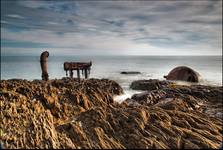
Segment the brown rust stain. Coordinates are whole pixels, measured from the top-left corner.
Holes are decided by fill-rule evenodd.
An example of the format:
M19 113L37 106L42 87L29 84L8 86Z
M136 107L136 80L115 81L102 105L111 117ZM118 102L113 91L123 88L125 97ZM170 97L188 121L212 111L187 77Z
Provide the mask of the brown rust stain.
M49 52L48 51L44 51L41 55L40 58L40 62L42 73L42 80L43 80L47 81L49 78L48 71L48 67L47 60L48 62Z
M177 67L170 71L168 75L163 77L166 78L168 80L178 80L190 82L199 82L199 76L200 76L197 72L190 68L185 66L181 66Z

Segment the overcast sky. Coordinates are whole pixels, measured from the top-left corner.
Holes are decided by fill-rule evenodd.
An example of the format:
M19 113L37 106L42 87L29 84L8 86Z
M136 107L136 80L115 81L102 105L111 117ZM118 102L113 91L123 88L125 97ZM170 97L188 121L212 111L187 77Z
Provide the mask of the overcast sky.
M159 1L69 1L42 1L20 0L16 1L10 0L1 0L1 55L38 55L44 50L48 50L51 55L145 55L222 55L222 1L214 0L201 0L169 1L165 0Z

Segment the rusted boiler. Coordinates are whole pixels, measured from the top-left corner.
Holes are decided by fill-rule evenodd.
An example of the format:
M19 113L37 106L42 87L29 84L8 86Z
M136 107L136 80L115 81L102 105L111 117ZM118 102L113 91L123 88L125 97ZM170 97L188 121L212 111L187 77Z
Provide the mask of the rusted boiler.
M166 78L168 80L178 80L190 82L199 82L199 78L200 76L197 72L190 68L185 66L181 66L177 67L170 71L168 75L163 77Z

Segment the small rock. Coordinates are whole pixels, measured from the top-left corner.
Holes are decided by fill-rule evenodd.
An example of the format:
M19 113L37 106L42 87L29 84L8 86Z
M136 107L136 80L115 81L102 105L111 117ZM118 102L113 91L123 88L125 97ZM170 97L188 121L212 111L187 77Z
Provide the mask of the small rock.
M141 72L135 71L122 71L121 74L141 74Z

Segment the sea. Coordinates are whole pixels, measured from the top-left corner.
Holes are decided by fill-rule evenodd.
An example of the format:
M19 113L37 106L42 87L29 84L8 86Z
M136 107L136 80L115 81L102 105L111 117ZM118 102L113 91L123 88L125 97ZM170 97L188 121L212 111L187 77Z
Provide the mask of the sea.
M172 69L178 66L187 66L191 68L199 73L201 77L201 81L199 84L218 86L222 86L222 56L83 56L74 56L49 56L48 61L48 71L50 79L59 79L67 76L63 68L63 63L67 61L70 62L87 62L92 61L92 65L90 73L90 78L104 78L113 80L117 82L121 85L124 90L125 94L121 96L117 96L116 99L118 101L122 101L122 100L132 96L133 94L141 92L141 91L130 90L130 84L135 80L151 79L155 79L166 80L163 76L168 74ZM40 56L1 56L1 80L6 79L26 79L28 80L41 79ZM137 71L142 73L140 74L130 74L132 75L121 74L122 71ZM74 72L74 77L76 77L76 72Z

